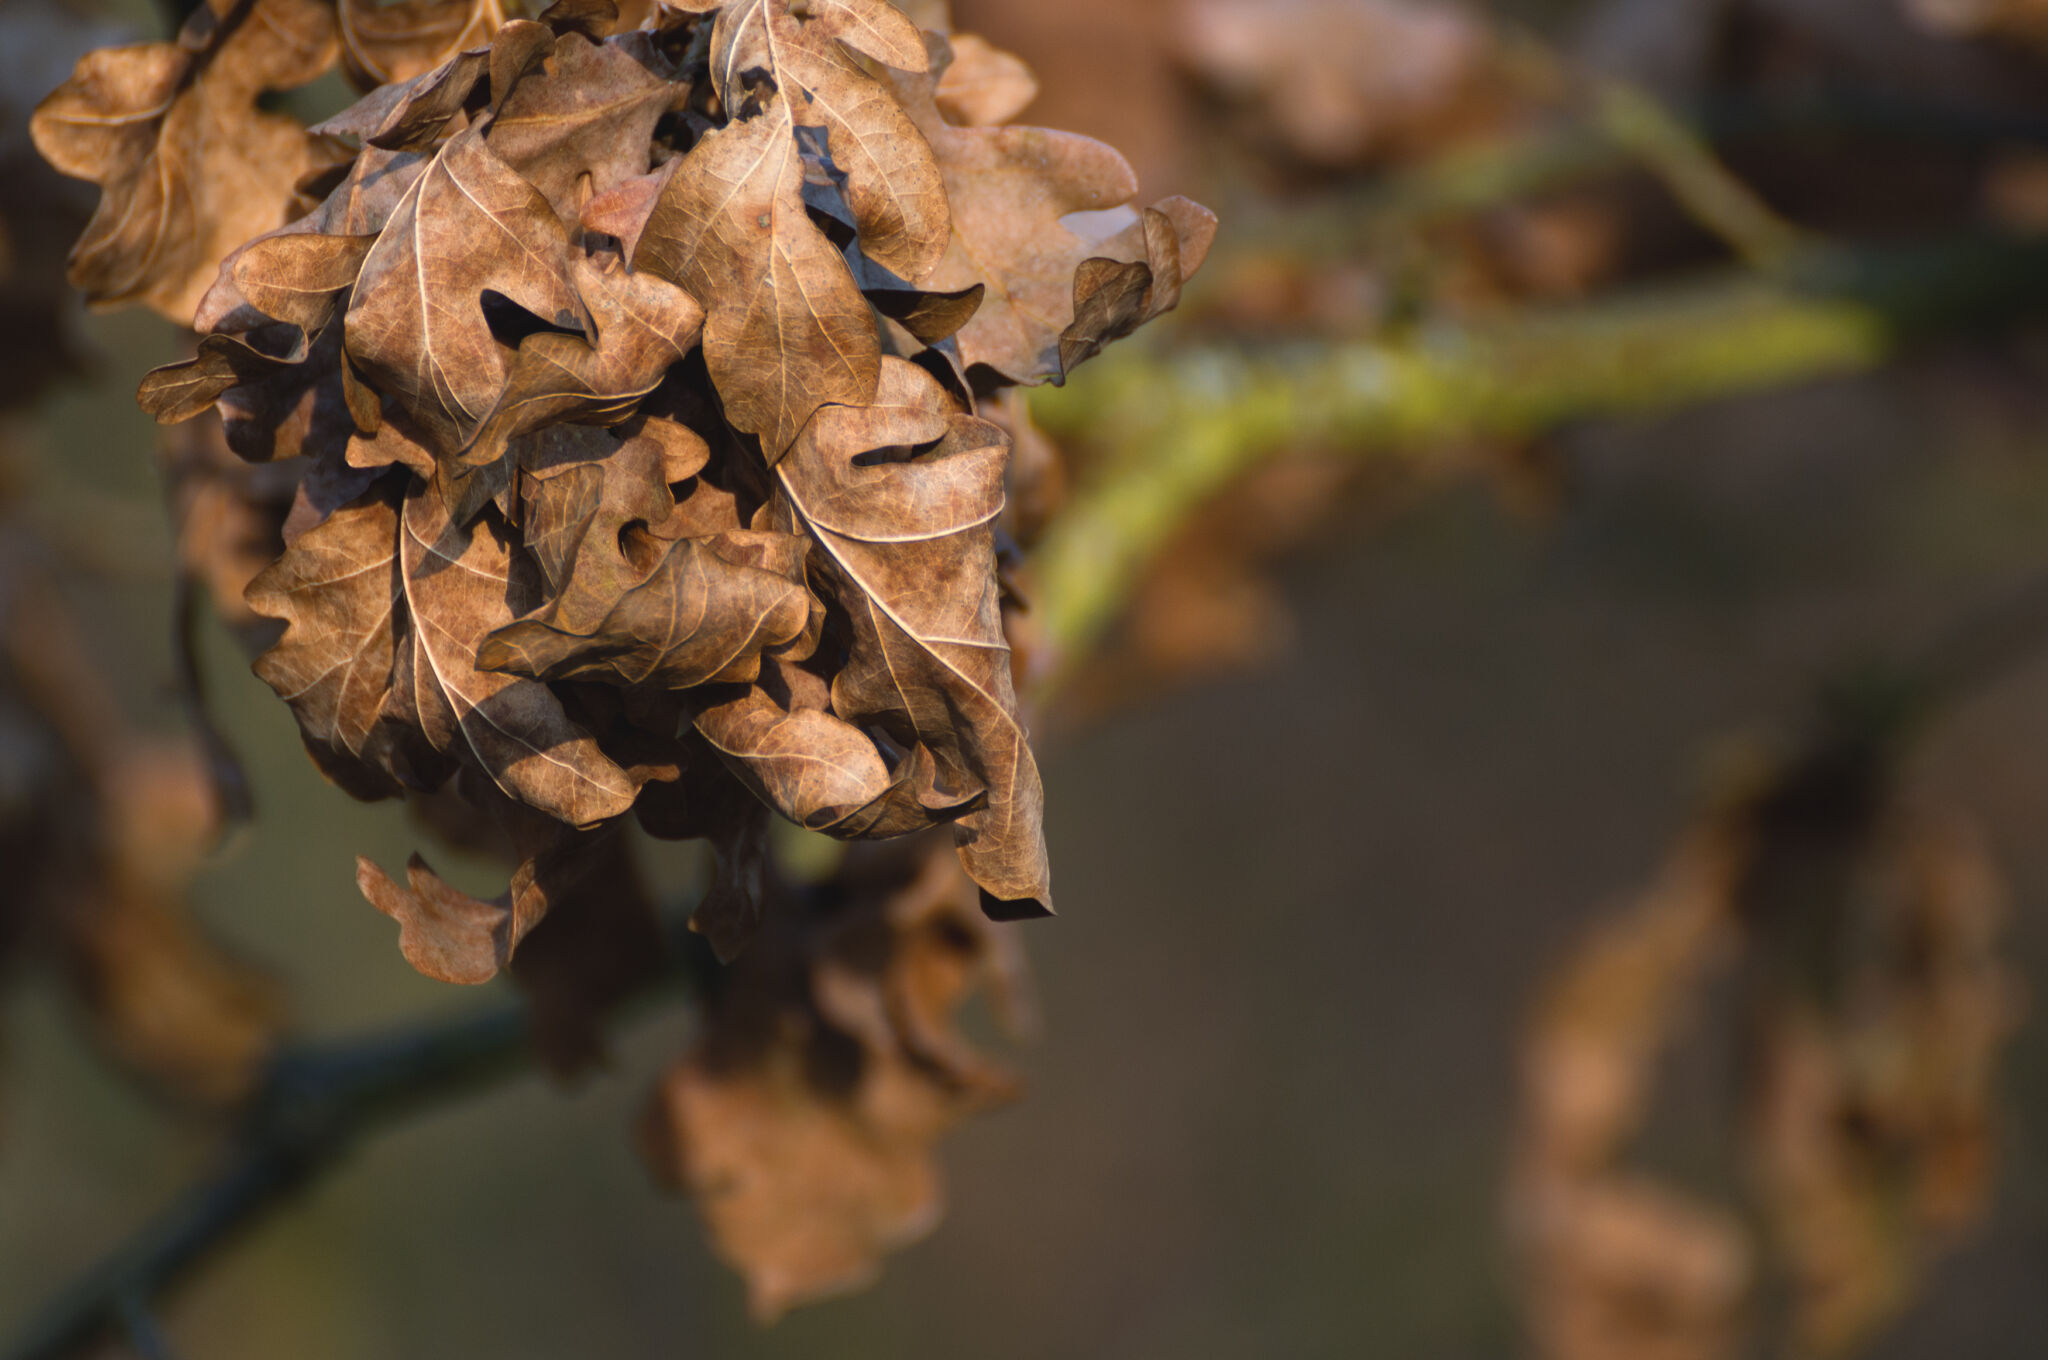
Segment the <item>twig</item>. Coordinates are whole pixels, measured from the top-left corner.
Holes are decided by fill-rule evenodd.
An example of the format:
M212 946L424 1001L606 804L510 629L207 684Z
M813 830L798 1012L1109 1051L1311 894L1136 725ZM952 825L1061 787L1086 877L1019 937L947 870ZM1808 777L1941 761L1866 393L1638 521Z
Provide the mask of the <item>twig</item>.
M117 1327L133 1331L137 1309L146 1320L147 1302L227 1238L241 1231L335 1162L365 1134L526 1070L533 1057L529 1009L523 1002L488 1012L365 1039L294 1046L279 1054L245 1114L216 1172L191 1186L119 1248L45 1307L14 1336L4 1352L5 1360L57 1360Z
M174 1352L145 1303L136 1296L123 1300L119 1312L129 1340L142 1360L175 1360Z
M1723 166L1700 136L1644 91L1629 85L1607 84L1594 91L1594 123L1618 146L1640 159L1696 222L1719 237L1752 267L1771 268L1787 262L1800 244L1800 232L1766 205L1755 192Z
M2048 244L1971 237L1906 252L1816 251L1800 256L1767 279L1748 272L1687 287L1473 325L1430 327L1409 338L1263 348L1227 345L1177 352L1141 349L1097 361L1061 392L1038 394L1033 414L1052 432L1119 452L1061 513L1036 553L1040 626L1056 658L1046 686L1058 686L1114 618L1139 574L1189 514L1267 458L1303 447L1351 451L1362 457L1402 456L1456 439L1527 438L1583 417L1666 410L1725 396L1872 368L1913 339L1950 327L1992 325L2048 304Z

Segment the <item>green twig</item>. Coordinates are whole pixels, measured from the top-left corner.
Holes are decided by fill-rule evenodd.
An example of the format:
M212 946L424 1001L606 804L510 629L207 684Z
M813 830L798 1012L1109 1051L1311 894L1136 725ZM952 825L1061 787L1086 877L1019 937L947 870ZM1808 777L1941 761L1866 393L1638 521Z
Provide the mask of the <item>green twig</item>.
M1766 205L1756 193L1724 167L1701 137L1648 94L1630 85L1606 84L1593 93L1595 124L1616 146L1633 155L1658 178L1694 221L1720 238L1744 261L1756 268L1775 268L1790 259L1800 242L1800 232Z
M1456 439L1523 439L1583 418L1668 410L1729 395L1870 369L1915 337L1950 328L1980 328L2048 305L2048 244L1971 237L1909 252L1807 252L1766 279L1747 272L1686 287L1484 323L1426 328L1405 339L1255 348L1222 344L1182 351L1138 350L1100 360L1065 389L1037 393L1033 414L1054 433L1119 452L1061 513L1036 554L1039 619L1057 660L1046 685L1059 685L1112 621L1138 576L1189 514L1265 459L1304 446L1370 456L1402 456Z

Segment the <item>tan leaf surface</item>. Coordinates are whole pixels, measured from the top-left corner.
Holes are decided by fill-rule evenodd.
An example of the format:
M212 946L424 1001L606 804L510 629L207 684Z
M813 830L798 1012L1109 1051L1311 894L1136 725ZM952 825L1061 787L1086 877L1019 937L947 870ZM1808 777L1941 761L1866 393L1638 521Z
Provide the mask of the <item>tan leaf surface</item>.
M889 67L923 73L929 61L922 36L898 10L881 0L829 0L812 8L813 19L802 24L790 16L787 0L745 0L720 11L712 43L711 66L727 106L739 108L748 96L744 79L764 70L785 94L798 125L827 131L830 160L846 181L846 202L857 228L862 253L907 283L923 283L944 253L949 230L948 200L933 157L917 127L885 86L867 74L841 43Z
M832 685L832 709L853 725L879 724L907 750L922 745L935 759L935 783L917 792L925 806L952 806L979 793L986 803L954 823L963 861L996 910L1037 915L1050 909L1049 872L1042 833L1042 787L1017 710L995 572L993 524L1002 509L1008 439L992 423L954 414L939 383L912 363L885 358L875 406L822 408L776 472L791 509L833 565L838 599L853 620L853 654Z
M933 94L938 110L949 122L961 126L993 126L1010 122L1036 98L1040 86L1024 61L974 34L957 34L950 38L953 59L941 75Z
M221 260L245 240L282 224L298 177L312 164L307 138L294 119L257 110L258 96L307 84L333 64L336 50L333 12L315 0L210 0L186 24L176 43L101 49L82 58L72 78L40 104L30 124L37 148L58 171L101 185L100 208L71 252L70 279L96 303L144 302L179 324L189 323Z
M514 894L509 891L490 901L475 898L446 884L417 853L408 861L406 886L400 886L367 857L357 857L357 884L370 904L400 925L400 952L417 971L436 980L472 986L491 980L509 961L518 944L537 921L530 913L522 914Z
M904 776L894 776L867 735L820 707L785 707L759 688L750 688L744 695L708 707L695 718L695 728L755 794L784 817L808 829L848 838L897 836L932 825L958 809L923 807L917 800L919 761L908 762Z
M949 55L943 40L934 36L934 76L892 76L895 92L937 156L952 214L952 236L943 259L922 286L940 293L985 284L988 295L956 337L963 365L987 365L1011 382L1030 384L1064 377L1061 337L1076 321L1077 273L1088 259L1147 260L1144 235L1124 231L1107 241L1082 236L1063 221L1068 215L1122 209L1138 189L1132 169L1114 149L1086 137L1034 128L950 126L934 101ZM1172 253L1179 277L1153 284L1163 311L1177 297L1180 283L1199 268L1214 232L1214 217L1192 205L1159 207L1182 234ZM1163 250L1151 257L1165 263Z
M925 1235L939 1218L941 1196L931 1148L963 1117L1013 1096L1013 1080L978 1056L954 1030L954 1013L975 987L1002 979L1004 952L943 845L927 842L880 851L816 916L776 906L765 935L741 958L697 1048L663 1080L645 1127L645 1148L659 1175L696 1196L718 1252L746 1276L753 1310L761 1318L862 1285L877 1272L881 1256Z
M381 3L377 0L335 0L344 57L351 77L365 89L407 81L432 70L455 53L485 44L507 18L501 0L402 0L398 3Z
M519 81L497 109L487 130L491 149L538 188L565 220L574 221L578 208L579 181L588 176L588 192L603 192L622 180L649 172L649 147L656 123L678 96L678 87L664 77L668 65L646 35L630 35L602 44L570 32L554 40L546 68Z
M860 405L873 397L880 354L873 320L842 258L810 220L801 193L804 174L787 97L773 97L762 110L705 136L669 173L636 245L632 265L676 282L704 305L703 355L732 425L759 438L770 462L781 455L819 405L832 402Z
M510 441L532 430L564 420L606 425L624 419L660 382L667 370L697 344L704 312L688 293L654 274L628 270L613 256L600 262L580 253L569 259L571 285L596 334L594 343L574 334L542 330L522 340L499 395L462 457L467 464L486 465L500 459Z
M479 670L474 662L483 639L515 618L513 601L534 590L531 583L516 583L514 553L498 527L487 518L465 529L452 522L432 489L416 482L406 498L400 524L400 562L411 631L408 708L435 749L472 759L511 797L572 826L588 826L627 811L638 790L632 781L564 711L560 701L543 683Z
M401 201L364 262L345 318L347 356L378 389L400 403L439 455L451 457L467 443L491 411L504 387L507 363L484 315L483 294L492 291L550 324L581 330L583 309L567 275L567 230L541 193L498 158L474 127L449 140Z

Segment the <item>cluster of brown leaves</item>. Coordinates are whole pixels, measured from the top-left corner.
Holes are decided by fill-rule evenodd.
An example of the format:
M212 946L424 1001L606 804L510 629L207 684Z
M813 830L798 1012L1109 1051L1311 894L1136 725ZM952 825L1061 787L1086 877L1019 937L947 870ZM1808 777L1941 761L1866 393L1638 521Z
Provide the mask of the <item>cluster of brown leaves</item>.
M831 884L785 897L710 1009L706 1032L658 1091L644 1130L647 1155L662 1179L699 1197L721 1255L745 1274L756 1315L771 1318L792 1304L857 1287L870 1278L880 1255L925 1234L941 1209L930 1146L963 1117L1012 1098L1015 1081L975 1051L955 1027L953 1015L969 993L985 983L1007 1026L1016 1031L1028 1013L1014 937L997 932L977 909L972 887L942 840L928 837L858 850Z
M268 980L219 949L192 920L184 896L217 823L218 811L205 765L190 745L149 740L128 725L75 626L61 586L62 562L48 545L10 513L0 520L0 848L14 881L0 900L0 965L30 954L55 964L111 1055L170 1093L206 1104L229 1104L249 1089L275 1037L280 1011Z
M472 785L510 809L524 862L511 892L491 910L463 905L417 866L409 892L365 872L375 900L407 924L410 955L438 975L476 981L501 967L612 822L632 811L658 835L715 837L727 871L705 926L730 954L759 913L744 891L754 805L850 840L948 824L992 911L1027 915L1050 905L1036 772L1016 707L996 568L1008 439L972 408L1000 386L1053 379L1173 303L1212 235L1213 218L1184 199L1132 212L1130 171L1101 143L1035 129L953 124L1013 112L1015 73L989 51L953 82L948 42L879 0L686 6L615 37L610 4L557 5L538 23L515 19L433 63L422 46L380 63L348 5L264 0L202 9L175 43L98 52L36 114L37 141L59 167L101 180L101 211L74 253L74 276L98 300L145 299L195 322L197 357L149 376L141 400L162 421L182 421L218 404L232 449L255 462L305 459L281 557L251 584L251 607L286 626L258 670L292 705L321 768L362 797ZM261 92L303 84L336 59L340 33L355 69L403 76L307 134L253 106ZM1091 237L1061 219L1122 210ZM282 226L293 192L312 206Z
M1995 1059L2018 1014L2017 987L1996 953L2005 897L1980 843L1960 819L1883 789L1859 758L1806 760L1710 812L1679 845L1651 891L1589 939L1550 985L1524 1050L1524 1124L1511 1203L1539 1353L1560 1360L1654 1357L1711 1360L1747 1353L1767 1264L1781 1268L1793 1351L1818 1356L1850 1354L1903 1307L1929 1257L1978 1217L1988 1191ZM1745 1067L1741 1106L1728 1129L1754 1191L1754 1219L1629 1166L1656 1102L1656 1072L1687 1028L1712 1012L1735 1032ZM1723 1015L1707 1005L1708 983L1734 972L1738 997Z
M531 21L486 0L208 0L173 42L93 52L35 114L35 142L56 167L101 185L99 210L71 254L71 277L96 303L144 302L198 332L191 358L148 375L139 400L173 432L167 457L186 570L221 598L325 775L362 799L404 796L445 841L500 851L518 868L494 899L458 891L416 855L401 880L363 859L356 880L422 973L468 984L508 971L533 995L551 1059L568 1069L594 1056L597 1014L656 967L662 944L626 831L711 842L718 867L693 923L731 963L708 1038L668 1083L662 1165L697 1193L764 1312L848 1283L936 1213L929 1147L954 1121L1009 1089L949 1028L953 1007L1001 955L987 922L1051 911L1040 783L1021 714L1008 623L1021 601L1011 570L1033 507L1010 505L1011 436L992 414L1004 388L1053 381L1174 304L1214 237L1214 216L1183 198L1132 208L1136 178L1117 151L1085 137L1007 124L1036 88L1021 62L949 27L943 5L861 0L693 0L624 12L610 0L562 0ZM930 835L852 862L828 904L777 893L767 851L771 816L847 841ZM339 65L366 95L309 130L265 102Z

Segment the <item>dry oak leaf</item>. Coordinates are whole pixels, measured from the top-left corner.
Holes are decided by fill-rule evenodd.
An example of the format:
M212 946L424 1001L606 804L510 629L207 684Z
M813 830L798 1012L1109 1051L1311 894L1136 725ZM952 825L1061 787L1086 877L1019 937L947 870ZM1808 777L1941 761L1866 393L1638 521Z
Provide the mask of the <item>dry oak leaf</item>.
M563 628L559 610L551 606L490 635L478 655L478 666L548 681L588 680L622 686L680 690L705 684L750 681L759 673L762 652L794 643L809 623L812 602L802 580L803 541L787 534L738 531L710 538L683 540L668 546L646 578L623 590L607 612L582 633Z
M508 967L541 1008L541 1039L558 1070L573 1070L598 1055L597 1023L603 1012L643 980L659 953L658 932L628 846L618 836L616 823L585 833L519 815L516 809L497 809L510 813L512 847L522 857L505 891L490 899L479 899L449 885L417 853L408 862L406 884L398 884L368 857L357 857L357 884L368 902L400 926L400 952L423 976L460 985L484 984ZM621 959L585 926L615 926L633 957ZM532 934L551 918L557 925L541 936Z
M568 260L571 286L594 331L596 340L558 331L539 331L522 340L500 393L461 456L466 466L487 467L504 459L509 444L522 435L560 421L605 426L623 421L699 340L704 312L688 293L655 274L627 270L615 256L599 259L577 253ZM509 466L488 480L480 494L487 499L509 480Z
M935 784L931 753L920 750L905 761L901 772L891 772L871 738L821 707L784 706L758 686L706 708L694 718L695 729L753 794L794 824L843 839L895 837L925 828L965 809L959 804L928 807L918 800L918 790Z
M771 463L789 446L814 410L826 403L864 404L874 395L880 352L874 321L843 259L811 221L802 198L804 168L794 134L789 95L777 95L757 112L706 134L689 153L668 166L634 250L632 265L677 283L704 305L707 313L702 342L706 365L733 427L758 436Z
M943 40L931 34L934 75L893 75L895 91L936 155L951 207L952 237L941 263L920 286L944 293L983 284L988 290L980 308L955 336L963 366L987 365L1012 383L1031 384L1063 378L1069 367L1063 360L1062 338L1074 323L1085 281L1077 276L1085 260L1165 263L1167 252L1149 251L1142 224L1112 220L1108 239L1083 235L1068 224L1069 215L1123 209L1137 190L1136 174L1113 147L1075 134L1024 127L952 127L941 116L934 97L950 56ZM1178 276L1153 284L1163 312L1204 260L1216 228L1214 215L1185 199L1169 199L1155 207L1177 233L1171 260Z
M554 593L547 606L491 635L477 654L480 667L547 680L593 680L620 686L677 690L709 682L750 680L758 673L763 650L786 647L805 632L813 610L803 579L804 541L791 535L731 529L675 542L660 537L676 507L669 485L673 473L694 474L702 462L676 461L668 442L644 433L624 442L603 462L574 466L540 480L528 499L528 544Z
M36 148L60 172L101 185L100 207L71 252L70 279L95 304L145 303L179 324L189 324L223 257L244 241L278 226L286 218L296 180L312 165L308 139L297 121L258 109L259 95L308 84L333 64L336 48L333 10L315 0L210 0L186 22L176 43L98 49L81 59L72 78L41 103L30 122Z
M820 548L834 592L851 619L854 638L850 660L832 683L832 710L857 728L876 724L907 751L923 746L933 758L932 778L917 794L927 808L957 808L965 797L985 800L953 823L963 862L984 892L987 910L1002 917L1045 914L1052 908L1042 824L1043 791L1014 695L1010 650L1003 632L992 526L1003 509L1008 438L991 422L955 413L940 383L912 362L887 357L874 405L822 407L776 471L791 513Z
M402 0L398 3L381 3L377 0L336 0L344 61L352 78L365 89L405 82L434 69L453 55L486 42L507 19L501 0Z
M933 94L937 108L950 122L962 126L994 126L1009 122L1036 98L1040 86L1026 62L973 34L955 34L949 39L953 59L943 72Z
M158 368L147 375L137 391L138 404L160 424L182 423L212 406L224 394L237 387L264 388L254 399L275 404L279 418L332 371L339 356L338 344L318 362L308 362L335 313L342 294L351 286L377 237L327 235L287 231L262 236L233 252L223 263L220 276L201 302L194 329L215 330L211 313L220 309L219 330L253 332L247 340L225 332L202 336L195 359ZM251 440L237 440L237 452L250 448Z
M845 181L845 198L864 255L908 284L921 283L937 265L949 237L949 213L945 189L929 146L888 88L867 73L848 48L888 67L923 73L930 61L920 32L885 0L824 0L811 6L806 23L792 18L787 0L746 0L720 10L711 45L711 69L727 108L742 108L754 73L766 72L784 96L798 126L825 130L831 165Z
M506 363L484 312L484 293L493 293L552 325L583 331L586 313L568 277L566 228L540 191L502 161L473 126L448 141L404 196L364 261L345 318L346 354L372 386L401 405L437 456L453 458L469 443L501 395L506 379Z
M590 734L571 720L553 691L537 681L479 670L475 658L486 637L538 601L534 568L490 515L466 527L453 521L433 488L415 480L406 498L400 524L400 565L411 631L409 654L400 660L405 692L399 696L399 712L416 722L434 749L477 765L511 798L571 826L590 826L628 811L639 789L633 778L605 755Z
M435 980L474 986L492 979L511 959L520 942L538 921L531 898L522 901L510 890L491 900L478 899L452 887L439 877L421 856L414 854L407 864L407 886L399 885L368 857L357 856L357 884L366 899L380 912L400 924L400 952L418 972Z
M882 851L895 865L876 882L842 881L828 890L841 899L817 915L792 902L777 903L763 936L741 960L697 1047L662 1080L643 1130L646 1153L658 1176L696 1197L719 1255L745 1276L754 1314L768 1320L792 1307L860 1287L877 1273L881 1256L930 1232L943 1208L932 1148L959 1120L1013 1097L1013 1080L970 1050L954 1028L954 1013L980 981L1002 982L1001 950L974 913L950 856L927 843Z
M255 662L255 673L291 706L309 753L327 776L359 798L394 796L402 791L380 751L392 737L385 715L402 627L403 589L398 560L399 492L389 481L362 498L333 512L323 523L305 533L250 583L245 599L256 614L285 623L284 635Z
M566 221L576 219L580 183L588 176L588 191L601 193L622 180L649 172L651 143L657 122L687 89L669 79L670 69L648 34L630 34L596 43L577 33L564 33L553 40L547 66L522 78L496 107L487 132L491 149L538 188Z
M607 444L592 442L596 459L577 458L526 468L522 499L524 542L541 571L550 607L574 624L597 619L617 601L618 596L645 575L644 565L630 561L622 540L629 525L666 528L675 511L675 499L669 483L693 476L708 458L708 446L696 441L703 457L671 459L669 443L645 432L673 422L645 419L638 434ZM736 515L718 529L739 527Z

